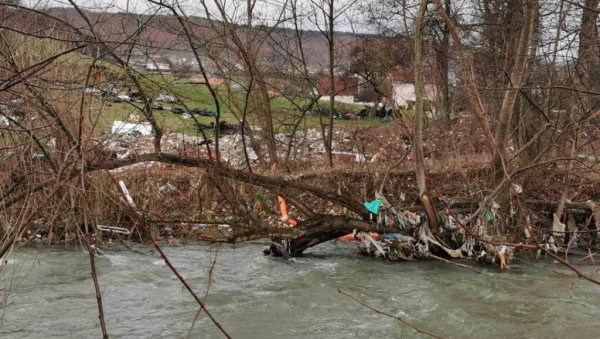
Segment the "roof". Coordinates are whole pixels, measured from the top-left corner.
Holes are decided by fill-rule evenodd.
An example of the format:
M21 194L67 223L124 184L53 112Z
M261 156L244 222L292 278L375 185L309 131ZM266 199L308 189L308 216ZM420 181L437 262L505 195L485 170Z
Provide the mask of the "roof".
M334 84L334 91L333 95L356 96L358 95L358 79L355 77L335 77ZM318 85L319 94L323 96L327 96L331 95L331 78L328 76L323 76L319 78Z

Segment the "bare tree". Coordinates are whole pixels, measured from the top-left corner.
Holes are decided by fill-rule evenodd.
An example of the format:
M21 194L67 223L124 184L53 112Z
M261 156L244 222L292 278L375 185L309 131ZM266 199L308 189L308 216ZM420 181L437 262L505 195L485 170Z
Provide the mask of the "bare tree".
M75 237L89 241L90 263L94 265L91 242L101 240L101 223L120 225L131 238L156 241L158 225L178 225L177 233L198 223L231 225L232 231L218 240L234 242L263 237L289 244L289 253L299 255L309 247L354 232L399 232L406 241L378 242L364 234L363 250L395 260L436 257L469 257L492 264L505 254L504 247L547 252L550 244L541 236L552 232L576 236L585 228L590 235L598 232L594 207L566 199L597 199L598 149L598 95L593 76L597 57L597 1L587 1L580 13L562 0L551 14L545 14L538 0L495 2L471 1L472 9L452 9L450 1L403 1L388 26L396 25L399 39L381 39L382 44L414 42L414 49L401 54L391 48L372 57L380 62L363 68L379 86L393 66L414 64L415 113L400 124L374 125L354 129L369 146L389 149L390 158L367 160L358 156L332 170L336 78L343 72L339 33L336 25L352 5L331 0L310 2L316 9L309 17L320 33L329 81L329 115L321 127L328 161L313 151L314 158L293 158L294 137L318 99L305 39L298 0L284 3L267 26L250 0L244 13L233 13L220 1L198 3L206 18L188 16L182 3L157 1L145 15L132 16L89 11L73 0L71 9L47 10L3 4L0 25L0 215L1 229L0 257L4 257L20 241L26 243L42 233L66 244ZM212 154L207 136L174 134L165 120L177 118L156 104L157 93L175 93L186 107L204 88L217 110L215 134L217 154ZM465 100L460 123L440 127L439 120L427 116L424 97L425 77L431 56L442 74L461 74L453 91ZM182 54L195 60L203 82L199 84L168 74L150 72L139 65L159 50L174 60ZM219 122L228 113L240 122L245 166L224 162L218 154L223 147ZM120 136L108 131L113 119L132 110L155 130L151 136ZM297 227L290 228L271 217L274 199L282 195L297 214ZM383 208L377 218L364 207L360 190L379 183ZM574 228L552 229L548 215L550 209L561 219L562 211L579 212ZM138 96L127 102L102 86L119 83ZM167 42L159 46L143 32L149 27L161 28ZM128 179L139 206L132 205L117 179ZM247 156L246 134L257 153L268 152L253 164ZM292 121L287 140L276 134L278 121ZM274 96L286 97L291 112L277 112ZM566 34L562 26L573 15L580 34ZM281 164L279 141L286 146L285 175L272 169ZM429 156L435 152L457 155L454 165ZM204 305L174 268L170 267L205 311ZM552 34L539 34L544 25L556 27ZM414 137L414 150L398 141ZM439 87L449 87L448 78L441 75ZM448 54L456 55L458 66L448 61ZM221 89L210 81L217 77L223 82ZM519 138L519 126L527 124L526 132ZM365 49L363 59L379 51ZM429 34L441 28L441 39ZM496 210L494 202L500 202L505 211ZM583 277L598 284L595 278L578 272ZM458 202L442 196L457 194ZM99 314L104 313L98 291ZM471 151L484 142L485 150ZM257 120L261 131L250 127ZM442 105L449 114L447 97ZM428 224L418 214L425 212ZM183 84L189 93L180 93Z
M328 82L329 110L328 120L323 129L323 139L329 165L333 167L333 156L332 149L335 108L335 97L337 94L336 84L340 78L341 72L337 71L336 55L338 50L336 48L336 22L347 13L353 3L344 3L333 0L310 0L313 11L312 21L324 38L327 45L327 52L328 62L327 66Z
M418 13L416 19L416 28L414 54L415 94L416 103L415 108L415 124L414 128L415 150L415 163L417 184L421 201L427 213L429 224L435 233L439 233L438 216L427 193L423 148L423 126L425 118L423 108L424 94L422 76L421 72L422 66L423 30L428 1L420 0Z

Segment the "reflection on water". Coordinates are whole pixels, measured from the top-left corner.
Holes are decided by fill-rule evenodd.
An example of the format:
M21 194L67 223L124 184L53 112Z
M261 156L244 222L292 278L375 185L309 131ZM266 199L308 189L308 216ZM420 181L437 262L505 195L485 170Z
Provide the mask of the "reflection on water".
M376 338L419 337L416 333L395 320L376 314L337 292L341 288L377 307L444 336L459 338L503 337L593 338L598 336L600 328L597 318L600 313L600 287L553 271L561 266L550 262L516 263L510 272L501 274L493 267L482 267L480 273L438 262L393 263L356 255L349 245L324 244L293 262L284 262L261 255L265 244L248 244L235 247L222 247L218 254L207 305L217 319L234 338ZM11 289L0 325L0 338L100 338L97 309L87 254L79 249L29 249L22 250L13 257L1 276L0 291ZM117 247L107 249L97 262L107 327L111 338L178 338L186 336L198 306L158 256L145 247L137 248L150 255L141 255ZM214 248L203 246L166 247L165 252L199 295L204 295L208 272L215 254ZM221 338L220 334L205 316L201 316L193 333L194 338Z

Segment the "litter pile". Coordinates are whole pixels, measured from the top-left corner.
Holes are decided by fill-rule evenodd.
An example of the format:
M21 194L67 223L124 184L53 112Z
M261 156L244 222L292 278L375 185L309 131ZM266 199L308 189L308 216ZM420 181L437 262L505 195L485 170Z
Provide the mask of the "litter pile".
M377 233L361 231L355 228L351 233L336 239L340 241L350 241L356 243L361 254L380 257L390 261L407 261L431 258L447 261L443 258L464 259L471 259L482 264L496 264L502 270L509 268L509 264L515 255L515 251L525 248L537 250L537 256L546 251L556 254L561 250L552 234L546 234L539 242L539 247L524 228L521 241L512 244L497 240L505 238L491 235L502 223L498 205L493 203L488 209L481 204L476 213L467 215L455 213L440 214L437 222L439 229L433 230L426 215L393 207L381 193L376 193L376 200L364 202L364 206L369 212L369 224L381 230ZM329 239L323 236L326 231L334 235L340 226L332 226L329 231L321 229L314 232L309 229L298 229L300 236L288 238L273 238L273 244L264 252L268 255L287 257L300 254L307 248Z
M126 158L134 155L154 153L154 136L137 133L128 133L126 134L113 134L111 138L106 140L102 140L101 142L106 152L112 154L115 158L120 159ZM161 143L162 152L173 154L180 154L182 155L203 150L206 154L206 148L202 146L207 142L201 137L196 137L190 136L180 133L166 133L162 136Z
M148 132L149 126L143 123L123 122L114 122L110 139L101 141L106 152L119 159L125 158L135 154L146 154L155 152L154 147L154 136ZM255 133L251 136L245 135L243 141L241 132L237 131L230 134L222 135L219 140L220 157L230 165L238 168L245 167L247 160L253 165L259 163L262 155L268 159L266 144L261 142L260 133ZM287 151L291 144L290 160L299 161L323 161L327 157L321 132L315 129L307 129L303 131L298 131L293 137L286 133L279 133L274 136L278 146L278 156L282 159L287 156ZM389 147L365 147L364 138L357 138L357 130L336 130L332 141L333 155L335 161L360 163L377 161L385 154L389 152ZM212 139L206 140L200 136L190 136L180 133L164 133L161 140L162 152L173 154L188 155L208 157L207 143L214 154L214 143ZM379 143L390 145L390 141L384 141ZM408 147L401 143L402 148Z

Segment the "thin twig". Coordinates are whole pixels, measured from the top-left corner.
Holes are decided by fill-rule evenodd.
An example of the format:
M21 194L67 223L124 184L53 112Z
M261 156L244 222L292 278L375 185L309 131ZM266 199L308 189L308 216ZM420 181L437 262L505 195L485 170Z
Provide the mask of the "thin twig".
M380 310L358 299L352 295L338 288L338 292L349 297L358 303L372 310L377 313L393 318L399 321L413 329L417 332L425 334L430 336L434 338L444 338L444 337L422 329L414 325L399 317Z
M573 235L567 245L567 247L565 253L565 261L569 262L568 258L568 254L572 244L576 239L577 237L577 233L575 232L574 231Z
M593 255L590 248L588 248L589 257L590 257L592 264L597 275L600 277L600 272L599 272L594 260Z
M467 268L477 273L482 273L469 265L457 263L446 259L432 254L428 255L433 258L449 264L452 264L461 267Z
M594 279L594 278L578 269L568 262L566 261L562 258L549 251L542 246L541 247L538 243L538 248L542 250L545 254L547 254L564 265L566 266L573 271L580 277L595 284L600 285L600 280Z
M215 255L208 273L208 278L206 291L204 297L204 302L206 302L210 289L212 285L212 275L217 259L219 249L217 248ZM202 308L200 308L195 315L190 328L188 332L187 338L191 338L192 332L199 317L202 311Z
M205 306L204 302L200 299L187 282L174 267L168 258L159 246L153 235L151 235L151 241L153 245L158 251L165 262L165 263L172 271L196 301L206 313L209 318L222 333L226 338L232 338L225 330L221 325L213 316L208 310Z
M88 251L90 260L91 271L91 275L94 283L95 290L100 322L103 338L103 339L107 339L109 338L106 327L105 322L103 309L102 302L101 293L97 276L95 262L95 253L92 247L88 234L85 234L84 237L86 241Z
M153 235L151 233L150 238L152 244L157 250L167 265L177 277L192 296L205 312L210 319L215 325L224 335L227 338L231 338L231 337L220 324L207 309L202 301L196 294L183 277L179 273L172 264L160 247L157 242ZM127 197L121 186L117 185L118 191L122 196L124 198L123 202L133 211L133 213L143 225L147 225L145 217L134 207ZM108 172L110 177L114 178L110 172Z
M150 254L142 252L133 248L129 245L123 240L118 236L115 238L125 247L129 250L135 253L142 255L148 256Z
M391 170L398 167L405 160L412 149L412 142L406 150L405 153L401 159L389 166L385 173L384 177L381 183L379 190L379 192L382 192L386 182Z

